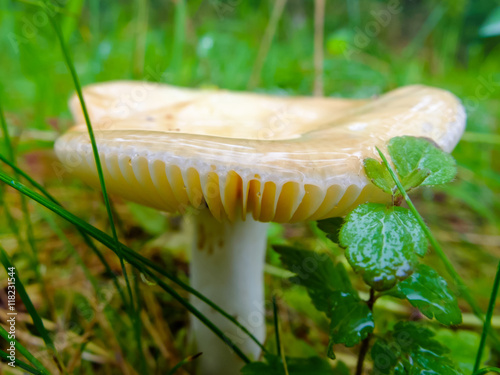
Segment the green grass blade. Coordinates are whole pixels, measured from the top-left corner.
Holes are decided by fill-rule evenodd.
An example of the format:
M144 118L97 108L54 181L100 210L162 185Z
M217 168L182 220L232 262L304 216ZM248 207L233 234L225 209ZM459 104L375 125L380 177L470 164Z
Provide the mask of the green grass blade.
M427 38L437 25L446 12L446 7L442 5L438 5L431 13L415 36L411 41L407 47L403 50L402 55L407 59L412 58L415 54L422 46Z
M38 313L25 289L18 272L17 267L15 271L16 284L16 291L19 295L32 319L36 329L41 336L46 346L52 354L53 358L61 371L63 367L54 344L47 330L46 330L42 320ZM10 267L14 267L10 259L4 249L0 246L0 261L7 272Z
M50 372L30 353L28 349L27 349L16 339L12 339L8 337L9 333L0 325L0 337L4 338L7 342L14 341L16 350L20 353L34 366L41 372L39 373L50 375Z
M134 279L134 290L136 298L136 302L135 307L133 325L134 333L138 344L139 354L138 352L139 357L139 361L141 373L147 374L147 365L144 354L144 350L142 344L142 323L140 314L141 310L141 305L139 283L140 278L138 274L136 274Z
M4 137L4 139L5 147L8 153L8 156L9 160L14 161L15 158L14 153L10 139L6 121L3 109L2 103L2 99L0 96L0 123Z
M444 264L447 271L459 289L464 298L472 309L475 315L484 323L484 315L478 304L472 296L463 280L455 269L453 265L450 261L439 243L425 223L421 215L419 214L398 178L395 172L389 164L384 154L377 148L377 150L385 166L388 170L391 176L410 209L416 218L425 234L438 256ZM494 332L490 330L490 334L499 345L500 341Z
M77 26L78 22L79 15L82 14L82 9L84 4L84 0L74 0L68 2L65 10L69 15L63 18L61 28L63 35L65 39L69 39L73 33Z
M98 283L96 279L92 274L75 248L69 240L63 231L58 225L54 219L47 211L40 209L39 212L42 217L48 224L51 229L61 241L67 249L71 252L73 257L75 257L77 263L82 269L86 277L90 282L93 288L96 295L99 296L98 289L99 291Z
M273 308L273 317L275 333L276 340L276 344L277 356L281 356L281 341L280 337L278 323L279 325L278 316L278 308L276 298L276 296L273 296L272 300Z
M136 0L135 3L136 12L135 23L135 29L134 46L132 62L132 75L134 79L138 79L144 76L144 71L146 47L148 25L148 0Z
M105 268L107 274L111 275L114 284L125 306L127 303L127 299L126 301L125 295L118 281L117 277L104 257L99 249L95 245L89 236L84 232L77 228L78 231L83 238L88 247L94 252L101 262ZM38 190L46 197L54 203L61 207L63 207L61 203L54 197L40 184L32 178L27 173L17 166L9 161L4 156L0 154L0 160L6 164L15 171L16 174L24 178L33 186Z
M29 211L28 204L25 196L21 194L20 198L21 210L23 214L23 218L26 228L26 233L27 241L31 250L31 258L32 266L35 272L36 277L45 295L48 296L46 284L40 270L40 266L39 262L38 253L35 241L34 231ZM4 137L5 144L8 154L9 160L13 163L15 163L15 154L10 137L2 105L2 99L0 96L0 121ZM48 308L54 318L55 311L51 298L47 298ZM20 244L23 244L19 231L14 232L19 235ZM14 222L11 226L17 226Z
M287 0L276 0L274 3L271 16L263 36L259 49L251 74L247 87L249 89L255 89L259 85L261 77L262 70L273 40L277 30L278 25L284 10Z
M171 274L160 267L152 261L146 258L129 248L123 246L123 250L132 257L173 282L188 292L192 294L211 307L222 315L234 324L252 339L263 351L267 353L268 349L245 327L240 323L236 319L213 302L202 294L172 274Z
M191 362L201 356L204 353L197 353L197 354L190 356L182 360L173 367L167 374L168 375L174 375L177 371L179 369L183 366Z
M217 327L198 310L186 300L179 295L176 291L161 280L151 271L144 266L153 263L150 261L142 262L147 259L139 255L129 248L122 244L117 249L113 238L62 208L58 205L40 195L4 173L0 170L0 180L24 194L57 214L76 226L120 256L127 260L130 264L146 275L153 279L160 287L170 294L189 311L199 319L220 338L229 346L246 362L249 362L248 357ZM217 306L217 311L223 311L222 309L210 301L211 306ZM236 324L234 318L230 320ZM202 297L207 301L209 301L206 297ZM193 291L195 290L189 287L188 288ZM225 312L225 316L230 316ZM198 295L202 295L197 292Z
M183 56L185 42L186 28L187 11L186 0L175 0L174 27L174 39L172 49L172 56L170 66L170 70L174 75L176 81L178 82L181 75Z
M102 193L106 208L110 225L112 230L113 237L116 243L116 247L119 248L119 243L108 194L106 188L100 159L94 134L90 119L84 99L79 79L61 30L59 25L54 15L50 11L50 5L47 0L43 0L45 5L44 9L53 27L60 45L65 62L72 77L77 94L85 120L91 144L94 159ZM132 292L125 265L122 258L120 260L122 270L126 283L129 296L129 307L131 313L133 310L133 305Z
M497 297L500 286L500 263L499 261L496 274L487 311L483 327L480 343L476 357L474 368L474 372L478 371L481 364L481 359L483 355L484 350L488 333L491 327L491 322L495 307Z
M203 295L178 278L164 270L155 263L132 250L125 247L123 251L130 252L130 255L157 272L163 276L169 279L213 308L233 323L253 340L264 352L268 352L267 348L244 326L240 323L232 316ZM8 161L0 154L0 161L2 161L8 165L21 176L25 178L34 186L39 190L49 199L58 206L63 207L57 200L46 191L46 189L34 180L21 169ZM82 235L88 244L90 243L92 248L98 255L105 266L108 272L112 271L100 252L91 241L87 234L84 232L76 225L77 229ZM120 292L121 290L115 278L115 285ZM109 247L109 243L104 245Z
M281 359L282 360L283 368L285 375L289 375L286 359L285 353L282 349L279 320L279 313L276 298L274 295L272 300L273 308L273 314L275 333L276 338L277 354Z
M32 367L26 363L20 360L16 359L14 360L16 367L22 368L23 370L27 371L32 374L39 375L41 375L48 374ZM0 350L0 358L7 362L10 362L10 359L8 358L8 354L6 353L2 350Z

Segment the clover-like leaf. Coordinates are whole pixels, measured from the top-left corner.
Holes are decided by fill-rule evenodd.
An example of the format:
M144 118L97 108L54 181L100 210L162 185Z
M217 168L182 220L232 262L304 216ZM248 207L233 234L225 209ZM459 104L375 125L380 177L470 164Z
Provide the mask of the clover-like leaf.
M381 163L376 160L371 158L368 158L363 161L364 167L365 172L372 183L388 194L393 194L395 186L396 186L394 181L388 171L386 167Z
M394 296L401 299L406 298L411 304L417 308L427 317L431 319L435 318L441 323L447 325L456 325L461 323L462 319L462 315L455 296L448 287L447 283L437 272L427 265L419 264L414 272L410 277L396 285L389 293Z
M346 217L345 223L340 232L340 245L346 248L346 256L353 269L362 275L366 283L378 290L386 290L392 288L397 282L405 279L410 276L417 263L416 255L423 256L427 248L427 239L414 215L407 209L400 207L388 207L382 204L368 203L359 206Z
M425 169L415 169L415 170L405 177L401 181L405 191L408 192L414 188L421 185L431 173L429 170Z
M434 333L428 329L424 327L411 322L399 322L388 336L388 340L382 339L377 340L372 347L371 354L374 366L372 374L377 375L404 375L408 374L417 375L463 375L456 367L452 360L448 356L448 350L433 338Z
M339 232L345 220L341 217L334 217L326 219L317 221L317 225L319 229L326 233L327 237L333 242L339 244Z
M372 313L365 301L363 301L356 295L340 292L333 292L331 296L332 308L329 314L330 322L330 345L341 343L348 347L354 346L367 337L369 333L373 332L374 326L374 322Z
M319 310L325 312L329 312L331 307L330 298L333 291L342 291L357 294L352 286L345 269L341 263L335 265L327 253L319 253L312 251L300 249L289 246L276 245L272 248L281 255L281 260L286 268L297 274L289 280L294 283L306 287L309 295L315 307Z
M439 148L427 139L407 136L393 138L389 141L388 148L391 158L401 179L405 180L416 170L428 171L431 173L420 183L423 185L432 185L443 184L451 181L455 176L457 172L455 161L452 156Z

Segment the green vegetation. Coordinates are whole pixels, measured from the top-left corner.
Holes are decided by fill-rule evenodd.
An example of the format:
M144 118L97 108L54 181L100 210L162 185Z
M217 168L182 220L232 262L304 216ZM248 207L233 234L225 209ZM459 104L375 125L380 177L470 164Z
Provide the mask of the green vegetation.
M468 116L467 131L450 158L429 143L406 137L392 139L388 155L383 156L384 163L365 159L365 170L376 186L392 194L397 205L361 204L344 221L337 218L317 223L270 226L270 248L267 255L268 339L262 361L245 365L243 374L500 374L500 309L495 295L500 283L500 3L497 1L327 1L324 14L324 74L317 76L314 63L314 1L177 0L165 1L100 2L96 0L4 1L0 5L0 121L4 141L0 142L0 261L7 271L15 265L18 297L16 307L17 370L4 364L8 362L8 272L0 272L0 369L6 373L20 373L19 368L33 374L192 374L198 353L189 344L189 312L207 320L189 302L189 294L195 292L187 284L189 227L176 215L166 215L110 196L110 199L71 177L53 155L53 141L72 124L66 101L81 85L115 79L136 79L199 87L252 90L284 95L309 95L323 86L325 96L369 97L406 84L423 83L452 91L463 100ZM401 254L382 241L388 228L407 245ZM313 273L297 274L296 267L308 256L317 262ZM369 230L380 246L367 248L358 234ZM210 321L204 321L221 339L232 342ZM392 160L395 170L391 169L384 156ZM400 339L409 336L414 339L403 344ZM252 360L233 348L247 362ZM412 190L412 201L405 192Z

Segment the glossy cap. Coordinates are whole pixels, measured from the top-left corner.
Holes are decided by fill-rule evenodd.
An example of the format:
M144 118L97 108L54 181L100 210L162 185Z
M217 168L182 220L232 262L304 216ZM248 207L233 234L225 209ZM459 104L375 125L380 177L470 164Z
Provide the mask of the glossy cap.
M455 96L443 90L422 86L403 87L371 100L351 100L331 98L283 97L224 91L195 90L142 82L111 82L89 86L83 91L95 133L108 190L127 199L162 210L172 212L182 211L188 206L200 207L205 201L215 218L233 220L250 212L258 221L294 222L340 216L358 204L367 201L384 202L391 198L370 183L363 171L363 159L369 157L378 158L375 145L385 152L387 143L392 137L406 135L430 138L448 153L452 150L465 129L465 111ZM99 184L89 139L77 98L72 98L70 103L77 125L56 141L56 152L62 163L83 180L95 186Z

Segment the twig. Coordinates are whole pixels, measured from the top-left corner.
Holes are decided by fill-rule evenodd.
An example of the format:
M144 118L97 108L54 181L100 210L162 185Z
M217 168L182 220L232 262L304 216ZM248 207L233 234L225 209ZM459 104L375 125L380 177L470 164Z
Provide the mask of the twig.
M369 350L371 337L373 337L372 336L371 332L362 342L358 358L356 369L356 375L362 375L363 371L364 363L364 361ZM367 302L367 306L369 307L370 311L373 311L373 307L376 299L374 289L370 289L370 297L368 301Z

